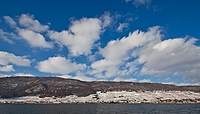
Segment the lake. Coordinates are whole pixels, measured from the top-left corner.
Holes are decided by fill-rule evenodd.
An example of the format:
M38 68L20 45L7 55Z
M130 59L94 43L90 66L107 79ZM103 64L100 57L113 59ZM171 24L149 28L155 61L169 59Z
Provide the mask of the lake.
M200 114L200 104L0 104L0 114Z

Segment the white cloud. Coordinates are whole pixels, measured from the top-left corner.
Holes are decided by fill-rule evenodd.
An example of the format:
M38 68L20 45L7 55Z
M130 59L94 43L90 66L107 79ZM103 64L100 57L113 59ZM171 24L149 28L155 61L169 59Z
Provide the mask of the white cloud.
M73 78L73 79L77 79L83 81L95 81L96 79L83 75L78 75L74 77Z
M175 85L180 86L192 86L190 85L195 86L200 86L200 82L196 82L198 83L182 83L176 84L175 82Z
M151 83L153 82L149 79L142 79L144 80L139 80L139 82L146 83Z
M70 75L65 74L63 75L59 75L55 77L58 77L68 79L68 78L72 78L72 76Z
M47 42L43 36L43 35L40 34L30 30L24 29L20 29L19 31L19 35L28 42L31 46L35 47L46 48L52 48L53 47L53 43L51 42Z
M125 0L125 2L129 2L133 0Z
M96 79L105 80L103 79L126 80L131 79L130 77L136 74L140 75L161 76L183 76L185 80L189 80L192 82L200 82L200 47L195 44L197 39L189 37L179 38L173 38L165 40L162 40L161 30L159 26L151 27L145 32L137 30L132 32L127 36L108 42L105 47L99 48L99 52L96 52L93 56L91 51L95 46L95 44L100 38L101 33L103 33L105 28L113 21L109 13L105 12L100 18L87 18L85 17L79 20L75 20L71 21L71 26L66 30L61 31L61 32L50 30L48 25L43 25L31 15L23 14L20 16L18 21L14 21L10 16L4 16L5 21L13 28L17 31L10 33L0 30L0 38L10 43L13 43L13 39L18 37L17 35L21 36L21 38L27 41L32 47L51 48L54 46L52 42L47 41L43 34L48 33L50 39L59 44L67 47L71 55L77 57L81 55L86 55L90 57L92 61L91 66L87 66L84 64L80 64L73 62L68 59L59 56L55 57L50 57L46 60L39 62L36 68L42 72L63 74L68 77L71 72L73 74L72 78L78 78L86 80L94 80L87 75L93 75ZM0 51L0 71L6 71L4 72L14 71L13 65L22 66L30 66L30 61L25 57L17 56L11 53ZM128 2L132 1L136 6L143 5L147 5L151 3L151 0L124 0ZM122 31L129 25L126 23L120 23L117 29L118 31ZM82 71L87 69L86 74L76 73L80 70ZM101 59L95 58L96 55L101 55ZM140 80L143 81L150 81L148 80Z
M125 61L129 60L131 57L131 53L130 53L133 49L138 48L144 45L149 42L154 41L161 40L159 39L163 36L160 33L160 27L156 26L155 27L149 28L147 32L144 32L137 30L132 33L129 34L128 37L124 37L119 40L119 39L111 41L107 44L104 48L100 49L100 53L104 58L104 59L93 62L91 66L93 70L91 73L97 74L101 74L100 77L108 78L113 76L117 76L123 72L125 71L117 72L121 70L120 67L124 65L130 70L126 72L128 73L126 74L130 74L130 72L134 72L137 68L134 66L131 67L127 65L127 67Z
M91 64L91 66L93 70L93 71L89 73L94 74L95 74L95 77L98 78L102 78L104 79L109 78L115 75L118 70L118 66L116 66L120 63L116 63L119 61L114 62L116 61L111 61L103 59L104 60L100 60L95 62Z
M134 0L134 4L137 5L146 5L150 4L152 0Z
M137 30L132 33L129 33L128 37L124 37L119 40L119 39L111 41L105 47L100 50L100 52L103 56L104 58L109 59L116 60L120 60L127 59L127 55L130 50L135 48L138 47L142 46L147 43L152 41L156 41L159 40L160 42L160 38L163 36L160 33L160 27L158 26L154 26L156 27L152 27L146 32L144 32Z
M19 37L25 40L33 47L47 48L51 48L53 47L53 43L51 42L47 42L45 38L41 33L47 31L49 28L49 26L40 24L41 23L37 20L35 20L33 15L23 14L18 18L20 19L16 22L12 18L8 16L4 16L4 18L9 25L16 30L12 33L3 32L5 31L0 30L0 36L6 41L10 43L13 43L13 40L11 40L15 38L12 37L17 37L14 39L18 38ZM17 23L18 21L18 24L21 26L17 26ZM17 36L18 35L20 36Z
M122 32L125 28L128 28L128 23L120 23L117 29L118 32Z
M0 74L0 78L11 77L11 75L5 74Z
M181 82L183 83L170 82L160 82L158 83L167 84L179 86L200 86L200 82L194 83L187 83Z
M67 47L72 55L74 56L91 54L91 50L93 47L95 42L100 39L100 35L103 31L111 22L111 20L110 13L106 12L99 18L83 18L79 20L72 21L68 31L64 30L62 32L52 31L49 30L49 26L41 24L38 20L34 19L34 15L23 14L20 16L18 21L13 21L15 20L8 16L4 16L4 17L6 21L11 27L15 29L15 31L21 38L26 40L32 47L49 48L53 48L53 43L51 42L47 42L44 36L43 37L44 32L48 31L50 38L62 46L63 45ZM4 40L10 43L14 43L13 42L12 40L8 38L10 34L1 31L1 35ZM14 34L16 36L14 32L13 31L12 35ZM16 25L18 24L19 26Z
M35 20L33 15L23 14L22 14L19 19L19 24L27 29L31 30L35 32L44 32L48 30L49 28L49 26L40 24L41 23L37 20Z
M109 68L111 66L113 66L119 63L115 63L115 61L109 61L104 59L102 60L97 61L91 65L92 67L92 68L100 70L103 70Z
M0 66L0 71L6 72L15 71L13 68L13 65L6 65L4 66Z
M160 76L167 76L171 78L174 76L184 76L185 81L189 81L194 83L200 81L200 76L199 78L200 70L200 47L195 45L197 39L189 37L168 39L166 40L161 40L163 36L161 33L160 27L156 26L157 27L152 27L146 32L139 31L137 30L127 36L120 39L110 41L105 47L100 49L99 53L103 56L103 59L95 61L91 65L92 70L88 72L91 76L93 74L97 78L103 79L107 79L111 77L115 77L117 81L118 80L125 80L130 78L126 76L135 76L134 72L139 75ZM150 80L140 80L141 82L145 81L150 82Z
M183 76L186 78L192 78L196 79L193 81L200 81L200 77L198 75L200 72L200 47L194 45L196 39L192 38L173 38L175 39L170 39L158 42L153 45L146 45L146 47L139 52L139 61L140 63L144 63L144 65L141 71L142 74L145 74L157 76L165 76L178 75ZM158 66L157 62L158 63L160 64Z
M91 54L91 49L93 48L93 44L98 40L100 39L100 35L103 29L104 28L109 25L110 21L110 18L108 14L106 14L101 17L103 19L101 20L97 18L83 18L79 20L73 21L72 22L71 26L70 26L68 31L64 30L60 32L54 31L50 31L49 34L50 38L54 40L54 41L67 47L72 55L74 56L85 55Z
M102 28L104 28L110 25L110 24L112 20L112 19L109 12L105 12L100 18L100 19L102 22L103 23Z
M13 75L15 76L19 76L17 77L21 76L24 77L22 76L29 77L36 77L32 74L27 73L29 74L22 73L17 73Z
M152 0L125 0L125 2L134 2L132 3L136 6L144 5L148 5L151 4Z
M7 23L11 26L10 27L14 28L18 25L17 24L12 18L8 16L4 16L4 18L6 22Z
M13 39L17 39L19 37L13 33L6 32L0 29L0 38L1 38L5 41L11 44L15 43L13 41Z
M13 67L13 65L20 66L30 66L31 61L25 58L26 57L18 56L14 55L14 54L2 51L0 51L0 71L3 72L8 72L15 71Z
M67 59L63 57L58 56L56 57L50 57L46 60L39 62L37 66L36 67L39 71L44 72L51 73L66 74L72 73L83 70L87 67L86 66L85 64L78 64L74 63Z
M13 64L19 66L30 66L31 61L25 58L26 57L18 56L14 55L14 54L2 51L0 51L0 65L4 65Z

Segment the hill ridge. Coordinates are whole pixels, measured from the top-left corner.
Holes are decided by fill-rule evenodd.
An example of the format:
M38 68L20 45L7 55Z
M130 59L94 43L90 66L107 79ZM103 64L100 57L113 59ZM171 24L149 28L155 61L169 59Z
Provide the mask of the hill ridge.
M189 91L196 92L200 93L200 86L178 86L169 84L151 83L128 82L124 82L100 81L90 81L92 82L83 81L75 79L68 79L57 77L7 77L3 78L0 78L0 98L9 98L25 96L30 96L49 97L54 96L59 97L63 97L71 95L82 96L88 96L88 95L96 93L98 91L104 92L113 91Z

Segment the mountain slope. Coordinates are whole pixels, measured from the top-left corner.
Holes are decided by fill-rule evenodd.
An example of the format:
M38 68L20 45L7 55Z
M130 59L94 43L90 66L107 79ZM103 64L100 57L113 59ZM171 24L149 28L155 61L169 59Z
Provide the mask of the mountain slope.
M64 97L70 95L82 96L86 96L97 92L98 91L104 92L111 91L152 91L156 90L167 91L188 91L199 92L200 94L200 86L178 86L165 84L149 83L124 82L112 82L102 81L86 82L78 80L72 79L66 79L55 77L8 77L6 78L0 78L0 98L8 98L26 96L33 96L48 97L53 96L60 97Z

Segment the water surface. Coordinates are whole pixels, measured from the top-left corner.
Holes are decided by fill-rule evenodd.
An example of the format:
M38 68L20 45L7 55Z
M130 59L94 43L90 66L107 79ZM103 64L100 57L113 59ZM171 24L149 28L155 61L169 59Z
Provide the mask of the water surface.
M200 104L0 104L0 114L200 114Z

